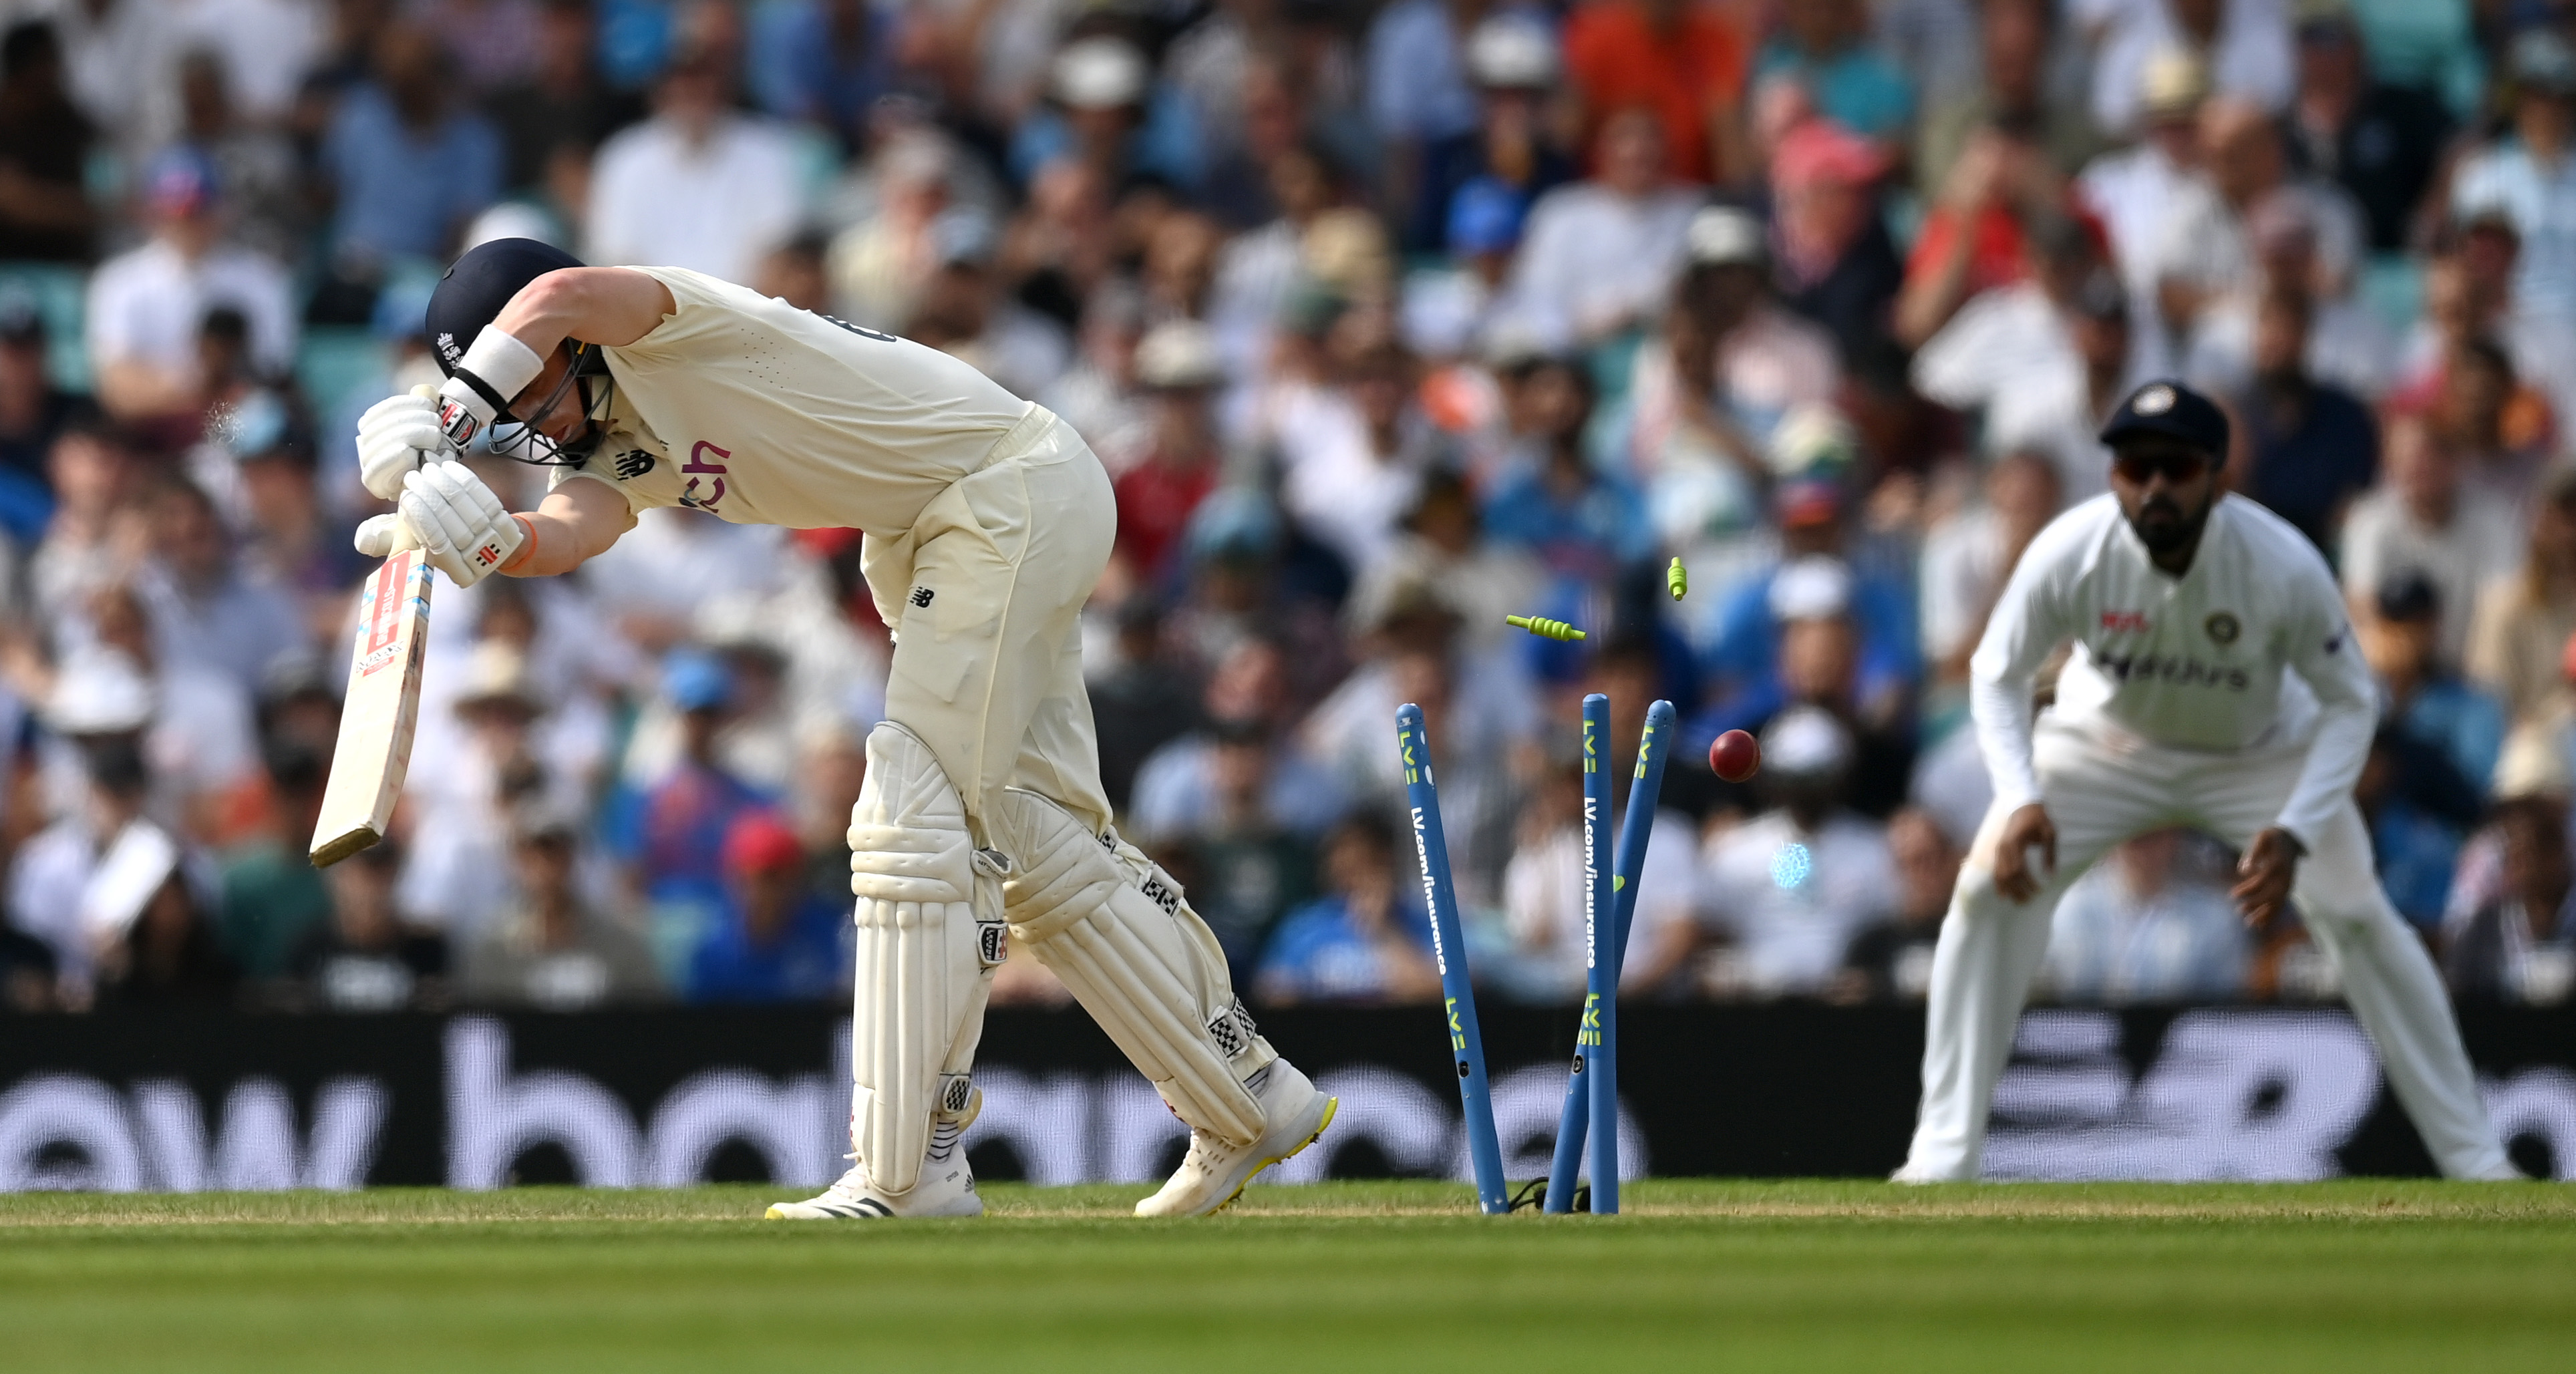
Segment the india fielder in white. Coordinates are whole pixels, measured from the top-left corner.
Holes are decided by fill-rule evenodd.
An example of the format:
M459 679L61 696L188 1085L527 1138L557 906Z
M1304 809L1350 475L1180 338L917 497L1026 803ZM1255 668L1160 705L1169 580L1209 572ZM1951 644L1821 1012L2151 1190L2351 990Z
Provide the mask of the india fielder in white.
M818 1198L769 1208L777 1220L981 1214L960 1138L982 1104L970 1075L990 980L1012 934L1061 979L1192 1130L1185 1163L1139 1214L1200 1215L1224 1206L1259 1169L1304 1147L1329 1123L1336 1104L1269 1047L1234 994L1220 947L1169 876L1115 833L1099 776L1093 719L1080 672L1076 616L1107 559L1117 519L1105 470L1069 425L938 350L827 319L686 269L592 268L533 240L479 245L452 268L429 304L428 327L448 380L436 394L389 397L362 417L358 446L366 485L400 507L360 528L359 550L379 557L411 541L460 585L494 571L521 576L563 574L611 546L647 507L685 505L733 522L862 529L865 579L895 640L884 721L867 738L867 775L850 827L856 933L851 1170ZM552 467L550 490L536 510L512 514L456 456L487 427L498 450Z
M2112 845L2146 830L2184 824L2213 832L2244 852L2234 896L2251 923L2268 923L2294 899L2312 935L2337 963L2350 1005L2377 1045L2389 1079L2441 1169L2453 1178L2516 1178L2493 1135L2433 963L2379 888L2365 825L2351 795L2376 727L2377 700L2327 564L2294 528L2254 503L2220 491L2229 424L2216 405L2179 384L2153 382L2129 397L2101 434L2113 451L2112 491L2067 510L2038 536L2017 565L1972 660L1972 715L1995 791L1940 934L1932 971L1920 1117L1899 1182L1974 1180L1980 1173L1990 1102L2061 894ZM2053 652L2072 642L2052 710L2034 720L2033 681Z

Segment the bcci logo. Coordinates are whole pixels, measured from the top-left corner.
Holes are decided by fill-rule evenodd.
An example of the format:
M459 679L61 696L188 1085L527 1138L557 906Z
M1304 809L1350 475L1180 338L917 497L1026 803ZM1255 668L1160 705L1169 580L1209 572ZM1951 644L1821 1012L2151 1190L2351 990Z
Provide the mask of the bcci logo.
M2230 613L2221 611L2210 614L2204 622L2204 629L2211 640L2222 647L2230 645L2238 639L2241 633L2240 621Z

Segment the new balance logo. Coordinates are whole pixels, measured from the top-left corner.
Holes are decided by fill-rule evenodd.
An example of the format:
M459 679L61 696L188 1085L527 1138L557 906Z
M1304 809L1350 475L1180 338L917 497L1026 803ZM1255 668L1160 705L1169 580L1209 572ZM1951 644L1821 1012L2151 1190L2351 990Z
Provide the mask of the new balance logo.
M910 592L909 601L914 608L926 608L932 603L934 596L933 590L925 586L917 586Z
M656 460L651 453L638 449L633 449L617 456L614 461L614 471L619 479L631 481L648 473L653 469Z

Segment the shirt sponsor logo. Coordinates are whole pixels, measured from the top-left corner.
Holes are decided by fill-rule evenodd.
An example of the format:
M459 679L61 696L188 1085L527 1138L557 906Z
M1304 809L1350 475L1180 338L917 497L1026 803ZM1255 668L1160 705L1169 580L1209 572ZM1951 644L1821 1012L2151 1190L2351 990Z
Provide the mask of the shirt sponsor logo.
M725 494L726 486L724 475L729 471L725 464L713 459L730 459L730 452L701 439L693 445L689 459L680 470L685 473L713 475L711 489L701 495L701 477L691 476L686 488L679 498L679 505L714 512Z
M2204 663L2198 659L2149 653L2140 655L2104 655L2093 660L2100 671L2125 683L2136 681L2154 681L2183 686L2204 686L2242 692L2250 688L2250 677L2244 669Z
M2241 625L2237 617L2225 611L2211 613L2204 621L2204 629L2213 642L2223 647L2232 644L2241 636Z
M2136 611L2104 610L2100 617L2101 630L2110 633L2145 633L2151 628L2144 612Z

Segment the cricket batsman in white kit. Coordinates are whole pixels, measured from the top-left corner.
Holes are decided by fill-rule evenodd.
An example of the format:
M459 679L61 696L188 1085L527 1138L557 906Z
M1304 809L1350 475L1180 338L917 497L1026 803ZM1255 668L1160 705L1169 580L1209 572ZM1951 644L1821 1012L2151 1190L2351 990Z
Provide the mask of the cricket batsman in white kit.
M360 527L359 550L378 557L414 541L452 579L563 574L611 546L646 507L687 506L732 522L862 529L864 575L894 638L886 715L867 738L867 776L849 828L856 926L851 1170L818 1198L770 1207L774 1220L980 1215L982 1208L959 1139L982 1105L970 1075L991 979L1012 934L1061 979L1192 1131L1184 1164L1139 1215L1202 1215L1224 1206L1256 1172L1316 1139L1337 1106L1260 1036L1232 989L1221 948L1170 877L1113 831L1078 654L1077 614L1108 558L1117 518L1104 468L1069 425L945 353L812 314L708 276L673 268L592 268L533 240L497 240L464 254L435 291L426 322L448 380L435 394L389 397L362 417L358 444L365 483L400 509ZM457 456L487 428L497 450L552 467L549 492L535 511L511 514Z
M2113 845L2144 831L2183 824L2211 831L2243 851L2235 897L2250 923L2269 923L2292 901L2339 969L2349 1002L2376 1045L2390 1081L2444 1174L2473 1180L2517 1178L2491 1130L2434 965L2380 889L2366 828L2351 795L2377 726L2377 698L2327 564L2296 529L2253 502L2220 491L2229 422L2213 403L2178 383L2154 382L2128 397L2100 435L2113 452L2112 491L2062 513L2021 556L1972 660L1972 716L1996 793L1954 892L1932 966L1920 1117L1899 1182L1973 1180L1980 1174L1990 1103L2062 892ZM2052 709L2034 721L2034 680L2054 651L2072 642Z

